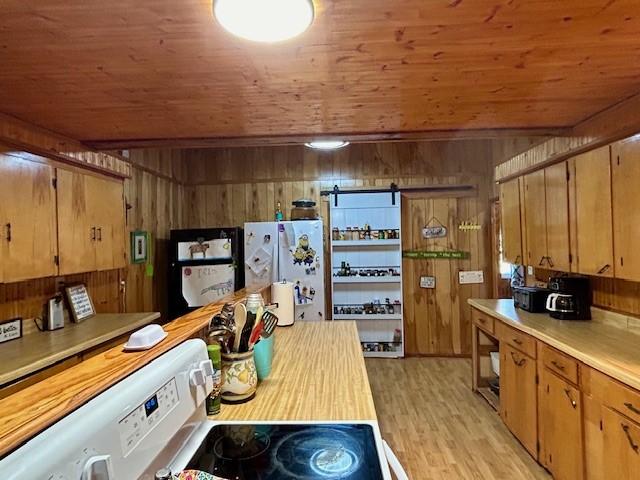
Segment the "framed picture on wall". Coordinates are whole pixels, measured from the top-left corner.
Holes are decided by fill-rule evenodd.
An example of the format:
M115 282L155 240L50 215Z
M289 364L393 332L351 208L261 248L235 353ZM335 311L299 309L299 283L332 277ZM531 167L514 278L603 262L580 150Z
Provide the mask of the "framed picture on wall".
M74 286L66 287L65 290L71 315L74 322L78 323L95 315L95 307L84 284L79 284Z
M148 258L148 232L144 231L132 231L131 234L131 263L136 264L146 263Z

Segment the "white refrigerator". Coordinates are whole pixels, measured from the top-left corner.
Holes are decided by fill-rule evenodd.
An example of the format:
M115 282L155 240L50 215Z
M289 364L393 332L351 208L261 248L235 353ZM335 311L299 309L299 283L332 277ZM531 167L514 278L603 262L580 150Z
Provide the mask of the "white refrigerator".
M309 221L253 222L244 223L245 283L247 287L255 285L284 281L293 282L294 288L295 320L325 320L325 310L323 225L321 220Z

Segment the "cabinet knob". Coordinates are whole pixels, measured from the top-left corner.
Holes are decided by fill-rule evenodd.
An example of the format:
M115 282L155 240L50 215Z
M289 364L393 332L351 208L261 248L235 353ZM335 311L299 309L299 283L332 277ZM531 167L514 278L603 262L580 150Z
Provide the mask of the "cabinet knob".
M99 227L97 229L97 239L98 241L102 241L102 229L103 228Z
M91 240L94 241L96 240L96 227L91 227Z
M7 242L11 242L12 240L12 226L10 222L6 224L6 238Z
M610 264L606 264L596 273L599 274L603 274L610 269Z
M565 388L564 391L570 402L572 407L575 409L577 407L577 403L571 396L571 392L570 390Z

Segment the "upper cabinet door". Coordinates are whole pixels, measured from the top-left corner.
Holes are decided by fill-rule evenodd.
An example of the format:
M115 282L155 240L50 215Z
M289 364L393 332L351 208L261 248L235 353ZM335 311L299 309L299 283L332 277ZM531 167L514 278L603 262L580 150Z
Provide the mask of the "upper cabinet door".
M615 262L615 277L634 281L640 281L640 255L637 250L637 241L640 235L640 141L622 141L613 144L611 148L613 217Z
M57 190L58 208L57 212L59 229L58 233L59 247L59 271L60 275L84 272L95 270L96 259L95 254L95 240L97 236L95 225L92 225L89 201L88 176L81 173L57 169Z
M34 278L54 276L57 269L55 263L56 248L55 197L53 185L53 169L47 165L2 155L0 159L0 202L2 206L0 212L2 252L1 276L4 282L14 282Z
M571 267L570 256L569 221L568 178L566 162L562 162L544 169L546 201L546 225L547 245L546 262L543 262L545 267L555 270L569 272Z
M611 179L610 148L606 146L575 157L576 220L577 266L577 271L582 274L612 277L614 274Z
M508 262L513 264L520 263L525 263L522 257L521 219L520 210L520 191L518 178L503 183L500 187L500 200L502 215L502 243L504 259Z
M545 196L545 173L543 169L529 174L524 177L525 199L526 233L526 242L528 250L525 264L535 266L544 266L547 254L547 222L545 212L546 199Z
M87 177L89 196L92 215L92 224L96 230L96 238L95 245L97 270L106 270L124 267L125 243L125 233L123 183L119 181L92 177Z

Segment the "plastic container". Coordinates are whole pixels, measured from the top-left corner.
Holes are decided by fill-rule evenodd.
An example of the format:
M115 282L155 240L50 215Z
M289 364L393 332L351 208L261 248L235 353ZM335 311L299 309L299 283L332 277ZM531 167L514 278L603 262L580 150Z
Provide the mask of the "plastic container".
M495 375L499 377L500 371L500 363L499 352L490 352L491 364L492 369L495 374Z
M146 350L151 348L159 343L167 337L168 333L164 331L160 325L156 324L150 324L132 333L124 347L125 350L134 351Z

